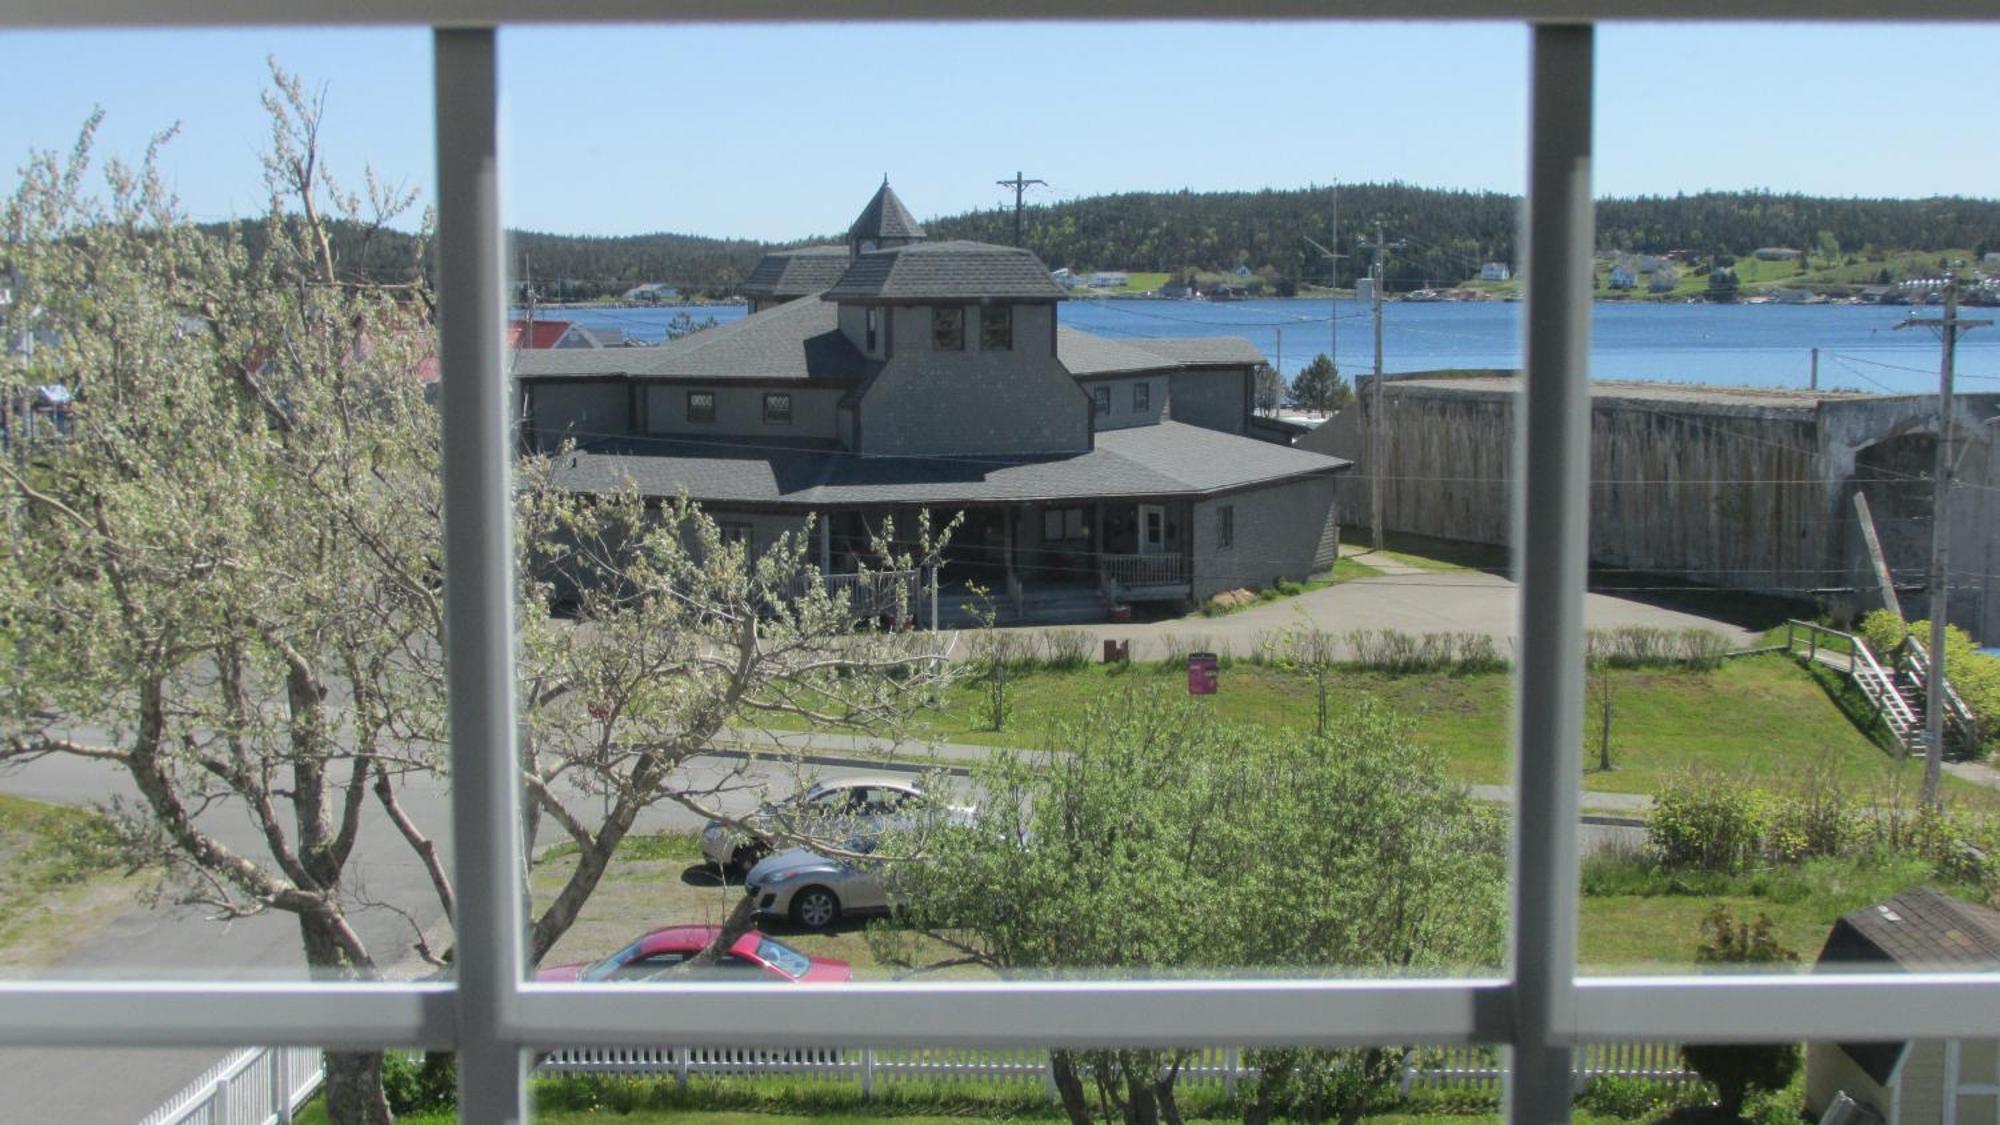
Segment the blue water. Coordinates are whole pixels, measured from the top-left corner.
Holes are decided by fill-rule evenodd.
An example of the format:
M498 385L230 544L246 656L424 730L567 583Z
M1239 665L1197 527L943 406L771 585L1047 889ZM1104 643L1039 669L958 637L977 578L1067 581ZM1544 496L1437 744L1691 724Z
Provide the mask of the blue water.
M1934 393L1940 352L1935 332L1924 329L1894 330L1909 315L1936 317L1939 309L1872 306L1812 306L1601 303L1595 306L1592 358L1596 377L1798 388L1809 385L1811 348L1821 348L1820 386L1878 393ZM1290 377L1323 351L1334 354L1342 372L1351 374L1372 369L1372 332L1367 308L1346 300L1337 305L1315 300L1261 300L1224 303L1102 299L1065 301L1060 307L1061 323L1115 339L1232 335L1247 337ZM1474 367L1510 368L1519 365L1521 303L1391 303L1384 307L1384 367L1391 372ZM1965 333L1959 343L1959 390L2000 393L2000 326ZM540 315L623 329L632 338L658 342L678 308L546 309ZM688 309L695 318L729 323L746 315L741 304ZM1970 310L1968 316L1990 315L1993 310Z

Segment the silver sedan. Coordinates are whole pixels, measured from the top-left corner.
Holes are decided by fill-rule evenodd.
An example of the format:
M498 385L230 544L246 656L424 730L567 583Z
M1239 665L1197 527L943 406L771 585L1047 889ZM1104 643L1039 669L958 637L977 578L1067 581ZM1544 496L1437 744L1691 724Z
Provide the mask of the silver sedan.
M745 891L756 900L759 916L785 919L804 929L825 930L849 915L885 913L890 907L878 866L865 860L829 857L800 846L771 855L755 865L745 878ZM871 841L859 838L850 844L851 850L866 851Z

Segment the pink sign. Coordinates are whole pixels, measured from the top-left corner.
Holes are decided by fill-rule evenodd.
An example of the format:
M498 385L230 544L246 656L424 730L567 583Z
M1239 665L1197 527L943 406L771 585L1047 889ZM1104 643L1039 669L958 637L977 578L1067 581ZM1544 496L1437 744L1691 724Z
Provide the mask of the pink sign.
M1188 658L1188 690L1191 695L1211 695L1216 693L1218 688L1218 659L1215 653L1191 653Z

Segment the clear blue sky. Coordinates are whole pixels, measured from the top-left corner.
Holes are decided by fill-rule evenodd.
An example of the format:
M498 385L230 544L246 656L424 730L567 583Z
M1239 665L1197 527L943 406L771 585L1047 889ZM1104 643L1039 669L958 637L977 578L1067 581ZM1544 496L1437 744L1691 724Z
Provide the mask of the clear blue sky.
M1519 192L1523 181L1527 33L1519 25L943 25L524 29L502 33L509 225L567 233L620 234L666 230L778 240L844 229L885 172L919 218L1000 204L1012 197L992 182L1019 171L1048 181L1036 201L1125 190L1286 188L1364 179ZM1596 183L1602 196L1753 187L1836 195L2000 194L2000 155L1989 110L1953 116L1928 103L1940 95L1976 107L1986 88L1972 80L2000 54L2000 27L1634 27L1600 31ZM424 31L245 31L0 34L14 110L0 117L0 156L14 169L31 148L67 147L93 104L107 110L102 150L133 156L155 129L182 124L165 166L188 211L201 218L254 215L263 205L256 155L268 131L259 105L267 54L328 91L327 151L334 169L358 185L363 164L429 195L432 181L429 34Z

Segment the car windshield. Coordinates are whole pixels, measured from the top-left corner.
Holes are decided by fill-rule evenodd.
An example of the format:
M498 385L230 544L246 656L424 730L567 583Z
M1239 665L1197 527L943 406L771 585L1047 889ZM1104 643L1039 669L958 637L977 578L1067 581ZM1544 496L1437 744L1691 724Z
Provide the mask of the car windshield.
M771 938L762 937L757 948L757 956L764 962L795 979L803 977L810 968L811 962L808 956Z
M603 960L586 968L580 975L579 979L583 981L600 981L608 979L622 966L640 955L644 939L637 940Z

